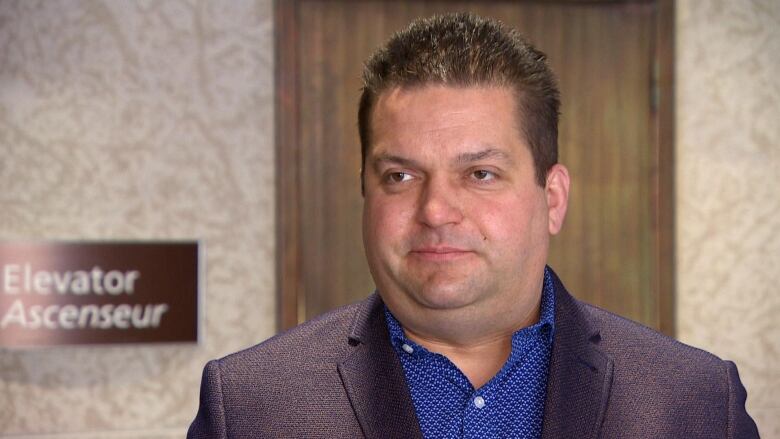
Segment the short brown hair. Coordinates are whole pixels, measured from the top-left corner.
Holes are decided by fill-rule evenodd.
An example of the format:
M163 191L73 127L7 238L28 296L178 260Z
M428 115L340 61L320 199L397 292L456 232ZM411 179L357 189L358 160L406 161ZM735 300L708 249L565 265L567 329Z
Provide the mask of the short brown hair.
M547 171L558 161L558 123L560 103L556 80L546 61L546 55L532 46L516 31L497 21L463 13L456 13L415 20L405 29L394 35L367 60L363 72L363 85L358 114L358 121L361 146L361 186L366 157L371 140L370 118L373 107L381 92L398 87L411 87L435 84L458 86L506 86L513 90L518 102L518 114L521 119L520 125L533 157L537 182L544 188Z

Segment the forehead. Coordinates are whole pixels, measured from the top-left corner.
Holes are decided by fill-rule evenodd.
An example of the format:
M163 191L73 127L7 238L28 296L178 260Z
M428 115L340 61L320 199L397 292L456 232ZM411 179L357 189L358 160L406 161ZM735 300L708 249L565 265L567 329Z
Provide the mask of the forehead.
M406 149L410 153L444 153L471 148L483 149L487 147L510 150L525 145L520 131L515 94L509 88L496 86L455 87L444 85L427 85L420 87L395 88L380 94L372 113L372 155L382 154L390 150Z

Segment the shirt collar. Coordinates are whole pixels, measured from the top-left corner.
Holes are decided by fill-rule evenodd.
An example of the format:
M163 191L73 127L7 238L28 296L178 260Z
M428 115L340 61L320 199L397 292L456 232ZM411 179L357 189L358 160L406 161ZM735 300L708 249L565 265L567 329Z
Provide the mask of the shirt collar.
M509 362L515 361L526 349L529 341L539 337L547 344L552 343L554 332L554 323L555 293L550 269L546 266L544 272L544 278L542 288L542 294L540 306L540 321L532 325L520 329L513 334L512 341L513 347ZM422 354L428 351L407 338L400 323L392 314L385 304L384 312L391 342L396 351L403 350L402 345L408 345L414 348L414 352Z

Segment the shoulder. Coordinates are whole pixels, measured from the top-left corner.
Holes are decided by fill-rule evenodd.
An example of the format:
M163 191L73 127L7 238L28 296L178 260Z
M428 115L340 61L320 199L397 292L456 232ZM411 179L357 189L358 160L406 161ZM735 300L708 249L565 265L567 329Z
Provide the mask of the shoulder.
M624 434L632 431L635 437L641 437L653 425L659 436L699 437L702 432L717 432L728 437L758 437L755 425L745 410L746 393L734 364L708 352L685 344L645 326L594 306L575 300L578 308L598 333L592 339L595 346L612 363L611 390L607 419L603 426L604 431Z
M375 320L376 313L367 314L366 310L376 310L378 299L373 295L364 301L334 310L252 347L209 362L204 371L202 380L199 411L187 437L196 438L223 438L230 429L232 437L312 437L318 431L330 431L333 437L355 437L362 431L353 413L338 370L340 364L350 357L355 349L348 341L354 325L365 320Z
M341 307L321 315L296 327L274 336L254 346L216 360L222 370L242 370L248 367L256 368L269 367L278 368L287 365L298 367L319 366L338 363L350 352L348 340L352 326L364 313L366 308L374 307L377 297L373 295L362 301Z
M614 414L619 406L621 413L652 413L652 418L661 425L676 425L682 419L700 420L711 419L716 430L725 430L725 425L714 425L725 422L726 416L725 403L730 397L729 374L728 363L708 352L685 344L640 324L591 305L581 303L582 311L587 314L594 327L598 328L598 336L594 338L595 348L604 354L612 364L610 405ZM617 415L624 427L628 421Z
M662 368L666 366L689 368L703 368L708 369L715 368L725 372L724 361L707 351L688 345L636 322L589 304L578 301L579 306L598 329L600 338L598 345L600 350L613 358L616 362L629 361L636 365L644 365L655 368Z
M694 375L698 375L697 371L707 371L709 376L714 371L722 374L726 373L726 362L708 352L685 344L646 326L577 299L569 293L558 276L553 272L553 283L555 290L556 319L555 323L556 339L564 343L566 350L578 351L580 346L588 346L593 348L615 365L615 373L632 371L647 376L666 373L670 370L690 372Z

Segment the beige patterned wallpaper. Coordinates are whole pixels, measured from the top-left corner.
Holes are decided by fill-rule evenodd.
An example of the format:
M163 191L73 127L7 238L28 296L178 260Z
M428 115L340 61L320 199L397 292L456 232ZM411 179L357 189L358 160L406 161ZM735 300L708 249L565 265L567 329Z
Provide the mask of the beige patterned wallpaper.
M274 331L274 223L272 14L271 1L2 1L0 8L0 239L202 239L206 247L205 338L201 346L187 345L44 349L30 352L0 350L0 436L70 432L55 438L181 438L197 409L200 374L205 361L266 339Z
M190 1L2 1L0 10L0 239L35 238L66 239L202 239L206 247L205 341L199 346L185 345L50 349L33 351L0 351L0 437L72 439L109 438L164 439L181 438L196 409L201 369L206 360L248 346L272 334L274 325L272 0ZM678 326L680 339L736 361L749 392L749 407L764 437L780 437L780 328L775 321L780 313L780 239L778 235L780 156L780 3L775 0L680 0L677 4Z
M677 251L678 293L677 308L678 338L736 362L748 393L748 407L764 438L780 438L780 262L780 102L780 2L776 0L690 0L679 2L677 8Z

